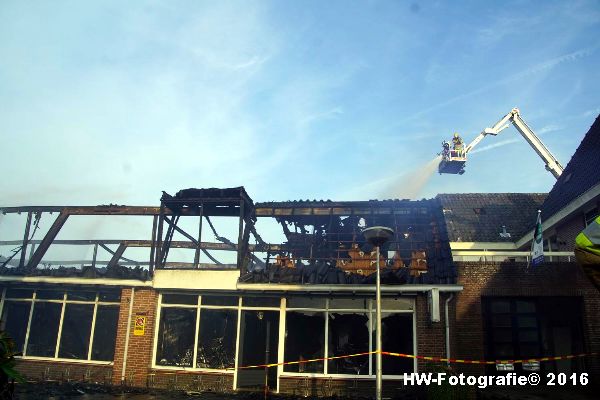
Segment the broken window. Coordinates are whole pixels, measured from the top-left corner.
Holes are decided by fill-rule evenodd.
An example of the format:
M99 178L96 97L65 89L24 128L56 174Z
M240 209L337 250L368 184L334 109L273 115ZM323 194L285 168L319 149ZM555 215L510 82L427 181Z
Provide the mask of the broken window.
M369 352L369 319L367 313L329 313L328 356L338 356ZM369 375L369 359L368 355L360 356L329 360L328 365L328 374L334 374Z
M413 354L413 331L412 314L408 314L404 313L400 314L382 313L382 350L390 352L405 354ZM384 375L400 375L414 371L414 360L409 358L384 356L382 359L382 371ZM373 350L376 350L376 323L373 323L373 335L372 342ZM372 354L372 366L376 365L376 355ZM376 314L372 314L374 321Z
M200 313L200 321L198 341L197 361L196 366L200 368L209 368L218 369L233 368L235 363L235 354L237 323L237 310L228 310L202 309Z
M8 335L16 342L16 351L23 352L24 345L29 315L31 307L31 302L27 302L5 301L1 318L2 324L1 329L8 333Z
M195 328L197 309L175 308L170 307L161 309L161 314L156 356L156 364L166 366L192 367Z
M62 308L62 303L39 302L35 302L34 306L26 352L28 356L54 357L57 341L58 332Z
M58 358L81 359L87 360L94 308L94 304L71 304L67 303L65 306Z
M114 357L115 345L118 319L119 315L119 306L112 306L98 305L96 316L96 321L93 340L91 358L92 360L103 361L113 361Z
M251 365L276 363L278 358L279 311L268 311L246 310L241 312L240 340L239 361L241 365ZM275 387L277 376L277 368L255 368L251 369L238 369L238 388L253 386L262 388L266 384L270 387Z
M323 358L325 354L324 338L325 338L325 312L303 311L287 311L286 316L285 353L285 361L299 361L312 359ZM300 372L323 373L324 361L285 365L284 372Z

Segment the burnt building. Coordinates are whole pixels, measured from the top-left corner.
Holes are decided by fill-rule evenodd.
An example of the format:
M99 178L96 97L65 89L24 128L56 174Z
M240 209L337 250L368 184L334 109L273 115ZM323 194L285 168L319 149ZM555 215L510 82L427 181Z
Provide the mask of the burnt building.
M263 389L300 395L371 394L374 388L375 362L375 270L378 261L382 269L383 351L410 356L383 356L384 392L393 395L405 390L402 374L427 370L432 362L419 356L472 360L514 360L600 352L600 296L573 260L570 232L577 230L598 207L598 180L581 170L581 160L598 142L597 120L551 193L547 194L448 194L425 200L254 202L243 188L186 189L172 195L164 193L158 206L2 207L0 213L23 222L0 239L0 271L2 328L14 338L21 353L17 367L31 380L80 380L142 386L225 391ZM72 220L91 218L135 218L149 222L142 237L126 236L136 225L129 220L119 229L120 239L63 238L61 234ZM566 360L512 365L518 373L537 368L546 372L587 372L596 380L600 369L596 358L583 356ZM546 261L534 269L528 262L533 225L539 207L551 214L545 216ZM362 235L363 228L378 225L392 227L395 236L381 248L380 259ZM482 373L496 364L453 364L454 370ZM91 248L91 257L59 260L74 248ZM555 195L568 190L568 185L581 187L574 196ZM575 228L561 229L573 220L582 222Z

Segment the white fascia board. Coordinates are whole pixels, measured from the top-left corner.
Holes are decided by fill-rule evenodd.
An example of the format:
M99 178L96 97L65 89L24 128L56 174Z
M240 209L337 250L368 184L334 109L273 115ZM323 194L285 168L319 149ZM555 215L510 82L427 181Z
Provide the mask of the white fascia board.
M547 231L570 216L572 214L576 212L586 205L589 202L600 196L600 183L598 183L561 209L545 221L542 214L542 224L543 232ZM528 232L516 243L516 247L520 248L532 241L534 231L533 229Z
M153 286L157 289L187 289L226 290L235 290L238 279L240 275L240 271L236 269L230 270L202 270L198 269L190 270L178 270L160 269L154 271L154 277Z
M260 292L265 291L302 292L321 292L326 293L330 292L371 293L375 293L376 289L376 285L345 285L341 284L333 285L309 284L289 284L267 283L237 283L237 289L244 291L256 291ZM402 285L381 285L381 291L385 293L405 293L428 292L435 288L441 292L459 292L463 290L463 285L446 284L434 285L408 284Z
M450 246L451 250L512 250L517 249L515 243L511 242L450 242Z
M55 284L59 285L63 284L82 285L99 286L139 287L152 287L152 281L143 281L131 279L90 278L68 277L29 276L0 276L0 282L40 283Z

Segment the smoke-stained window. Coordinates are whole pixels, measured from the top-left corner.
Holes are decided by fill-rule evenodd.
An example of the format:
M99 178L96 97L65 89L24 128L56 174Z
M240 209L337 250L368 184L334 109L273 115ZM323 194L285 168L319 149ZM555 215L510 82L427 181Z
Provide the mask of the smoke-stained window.
M62 328L59 352L59 358L78 359L87 359L94 309L94 304L66 304L65 309Z
M348 355L369 352L370 347L369 338L369 318L367 313L329 313L329 330L328 345L330 357ZM369 355L351 357L329 360L328 365L328 374L335 374L369 375Z
M25 354L30 356L49 357L54 357L55 353L59 327L62 308L63 304L59 303L41 302L36 302L34 306L29 333L29 338Z
M112 361L114 358L117 328L119 315L119 306L98 305L96 317L96 323L94 332L91 359L98 361Z
M238 318L238 308L239 296L195 295L176 293L162 293L159 310L159 334L157 339L155 366L173 366L223 370L235 367L235 361ZM194 352L195 340L198 346Z
M325 312L302 310L296 311L287 311L286 316L285 347L285 361L299 361L322 358L325 356ZM324 373L324 361L314 362L284 365L284 371L289 372L299 372Z
M385 351L406 354L412 354L413 346L413 338L412 315L404 313L400 314L382 313L382 349ZM413 359L402 357L383 356L382 361L382 371L384 375L401 375L405 373L413 372L414 367L414 363ZM376 347L376 324L374 320L373 325L373 336L372 341L374 350ZM373 354L372 359L372 368L375 369L377 355Z
M113 360L119 309L120 290L105 290L100 295L92 291L70 290L47 289L7 288L2 311L2 327L17 342L17 349L25 356L66 359L106 361ZM90 340L93 331L95 340Z
M235 350L237 326L237 310L228 310L202 309L200 313L200 321L198 341L197 361L196 366L200 368L222 369L229 368L233 368L235 364Z
M8 333L11 338L15 341L17 351L22 353L26 335L29 314L31 307L31 302L5 301L1 319L2 321L2 330Z
M195 308L180 308L168 307L161 310L158 340L157 344L156 361L156 365L168 366L191 367L193 360L194 336L197 312Z
M322 298L290 297L286 302L284 361L289 362L322 358L326 352L328 357L339 357L361 353L368 354L352 357L346 357L330 360L325 363L321 361L284 365L284 374L301 374L305 373L346 376L375 376L376 357L367 353L376 351L376 310L374 301L367 297L345 298L341 297L326 299ZM414 354L414 318L414 300L410 298L388 297L382 299L382 349L386 351L408 354ZM414 372L414 360L396 357L383 357L383 376L401 376L405 372Z

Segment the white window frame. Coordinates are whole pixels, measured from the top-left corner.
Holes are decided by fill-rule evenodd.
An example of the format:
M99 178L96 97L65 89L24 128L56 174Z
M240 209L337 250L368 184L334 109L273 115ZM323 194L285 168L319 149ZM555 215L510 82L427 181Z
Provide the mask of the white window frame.
M151 368L158 370L179 370L215 373L234 374L237 369L237 362L239 339L239 328L241 297L237 296L229 296L225 294L192 293L168 292L160 292L158 297L157 312L157 320L155 326ZM237 310L237 315L235 365L234 369L197 368L197 355L198 337L200 328L200 318L202 309L229 310ZM160 321L163 308L179 308L196 309L196 315L194 343L192 367L178 366L166 366L156 364L157 349ZM197 297L197 301L195 305L191 304L165 304L162 300L163 294L183 294ZM237 305L229 306L225 306L203 305L201 300L203 295L208 297L213 296L224 296L237 298Z
M330 308L330 302L331 298L326 298L326 304L325 308L287 308L283 311L287 314L287 311L302 311L325 312L324 352L326 357L328 354L329 318L329 314L333 312L348 313L362 313L367 314L369 321L369 351L374 351L373 335L376 323L374 323L376 312L373 299L367 299L367 309L354 309ZM328 361L324 362L324 373L313 373L285 372L282 367L277 371L281 370L278 376L291 377L331 378L350 379L360 379L371 380L376 377L374 369L372 356L369 356L369 373L364 375L346 374L332 374L328 373ZM409 309L398 310L390 309L382 309L382 313L405 314L411 314L412 318L413 350L413 354L417 354L416 322L415 313L415 299L412 297L408 298L402 297L411 301ZM390 380L403 380L404 375L383 375L383 379ZM280 336L285 339L285 318L284 318ZM279 363L283 363L285 358L283 350L279 355L280 356ZM414 358L413 367L413 372L417 371L417 362ZM285 342L282 347L285 348Z
M279 297L280 307L254 306L242 306L243 296L237 294L237 306L210 306L202 305L201 296L228 296L228 294L208 293L193 293L169 292L159 292L157 306L157 322L155 326L151 368L155 370L201 372L212 373L233 374L233 390L237 390L237 375L239 363L241 320L241 311L270 311L279 312L278 360L276 393L279 392L280 377L304 377L372 380L375 378L374 365L372 365L372 356L369 357L369 374L364 375L344 374L328 374L328 363L324 361L324 373L307 373L283 372L283 364L285 356L285 335L287 311L308 311L325 313L324 352L328 354L329 313L333 312L360 313L367 314L369 321L369 349L373 349L373 334L375 327L374 319L376 314L373 299L367 299L367 309L349 308L345 309L329 308L330 298L325 298L325 308L288 308L286 295ZM197 344L200 325L200 315L202 309L226 309L237 310L237 324L234 369L215 369L194 367L197 363ZM159 328L162 308L179 308L196 309L196 322L194 344L194 354L191 367L157 365L156 360ZM383 313L404 314L410 314L412 318L413 354L417 354L417 332L415 312L416 302L414 297L401 296L401 298L410 302L407 309L382 309ZM163 294L184 294L198 297L197 304L164 304L162 300ZM383 375L383 379L390 380L403 380L403 375ZM413 372L417 371L417 359L413 360Z
M75 288L62 290L63 299L37 299L37 290L53 290L55 289L35 288L14 288L16 289L33 290L32 298L10 298L6 296L7 289L5 286L0 302L0 316L2 315L6 301L17 302L27 302L31 303L27 324L23 347L23 355L14 357L18 359L29 360L52 360L64 362L103 365L113 365L115 361L100 361L91 359L97 311L99 305L106 305L116 307L120 307L120 302L108 302L99 300L99 292L96 288L95 293L95 300L67 300L67 292L71 290L75 291ZM92 324L86 359L82 359L62 358L58 357L60 346L65 309L67 304L86 304L94 306L92 320ZM49 357L33 356L27 355L27 350L30 334L32 318L36 303L56 303L61 304L61 314L55 347L54 357ZM56 292L61 292L57 289ZM88 291L91 292L95 290Z

